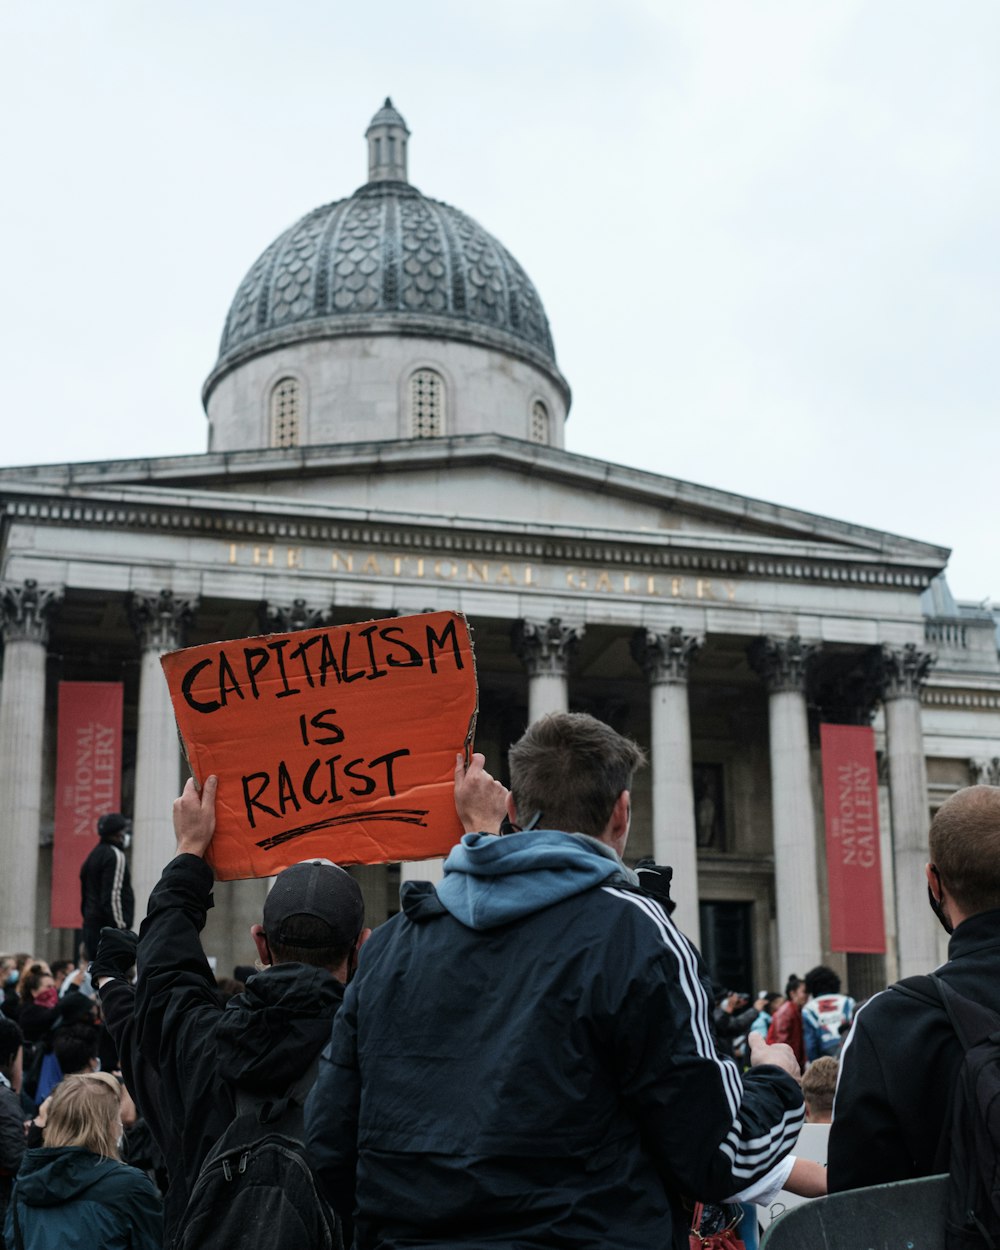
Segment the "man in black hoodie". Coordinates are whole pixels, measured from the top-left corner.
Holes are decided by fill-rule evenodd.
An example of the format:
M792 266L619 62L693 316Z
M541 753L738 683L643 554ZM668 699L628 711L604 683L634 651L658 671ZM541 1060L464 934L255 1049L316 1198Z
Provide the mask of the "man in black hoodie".
M170 1243L204 1159L235 1116L237 1091L280 1097L319 1060L360 948L370 931L364 928L363 899L357 883L340 868L323 860L297 864L279 874L264 904L262 922L250 928L263 971L223 1007L199 937L212 903L213 874L203 858L215 828L216 778L208 777L201 793L190 779L173 809L177 852L153 890L138 942L135 1013L130 1042L135 1067L148 1069L137 1101L147 1121L158 1126L171 1175L165 1206L166 1245ZM142 1105L155 1098L155 1109Z
M130 821L120 813L109 813L98 819L97 828L100 842L88 855L81 868L81 908L84 946L90 959L95 959L101 928L131 929L134 918L134 895L130 880L129 868L124 852L130 843Z

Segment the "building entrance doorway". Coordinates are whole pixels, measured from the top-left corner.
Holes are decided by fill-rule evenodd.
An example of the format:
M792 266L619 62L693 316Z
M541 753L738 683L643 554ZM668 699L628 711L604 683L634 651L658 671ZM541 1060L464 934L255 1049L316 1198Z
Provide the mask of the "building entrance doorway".
M699 906L701 941L701 951L713 982L727 989L746 993L752 1001L756 994L752 933L752 902L730 901L702 901Z

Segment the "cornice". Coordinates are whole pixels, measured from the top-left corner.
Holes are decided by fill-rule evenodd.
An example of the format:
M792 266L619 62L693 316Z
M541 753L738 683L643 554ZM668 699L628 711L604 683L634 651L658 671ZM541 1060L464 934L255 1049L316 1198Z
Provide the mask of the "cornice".
M234 543L351 545L398 550L431 551L462 556L601 565L639 571L689 571L733 578L922 590L930 579L926 569L903 564L893 567L869 553L832 550L817 544L793 544L779 540L755 540L751 536L593 529L463 517L437 518L414 514L341 509L308 501L287 501L238 496L227 493L176 492L157 488L51 492L7 483L0 492L0 507L8 520L44 525L140 530L220 538Z
M949 549L862 526L562 450L493 434L454 436L438 440L404 440L304 447L282 451L263 449L197 455L0 469L0 485L30 483L77 487L140 484L158 488L177 482L195 488L198 481L237 483L244 478L250 491L256 478L285 479L341 473L392 472L488 465L592 490L598 489L626 498L640 499L662 509L712 517L762 541L761 529L789 530L795 538L782 540L851 546L852 556L866 553L893 562L941 572L950 554Z
M921 692L921 703L926 707L943 707L970 710L1000 710L1000 691L933 687L928 686Z

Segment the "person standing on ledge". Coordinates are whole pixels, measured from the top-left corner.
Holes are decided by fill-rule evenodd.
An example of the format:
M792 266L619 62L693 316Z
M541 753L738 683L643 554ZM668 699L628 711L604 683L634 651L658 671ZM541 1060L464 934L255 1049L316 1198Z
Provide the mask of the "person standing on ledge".
M134 896L125 852L131 841L131 823L120 812L103 815L96 823L100 844L92 850L82 865L80 873L83 939L88 959L95 959L102 928L132 929L134 917Z

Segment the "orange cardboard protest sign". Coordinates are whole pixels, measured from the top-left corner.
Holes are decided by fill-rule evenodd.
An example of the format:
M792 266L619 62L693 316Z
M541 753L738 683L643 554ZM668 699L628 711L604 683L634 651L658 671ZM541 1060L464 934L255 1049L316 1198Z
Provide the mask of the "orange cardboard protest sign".
M454 808L453 781L456 754L471 751L477 708L475 664L467 621L460 613L440 612L196 646L161 657L186 755L197 782L218 775L217 826L207 858L219 880L267 877L302 859L322 856L341 864L417 860L446 853L462 833Z

